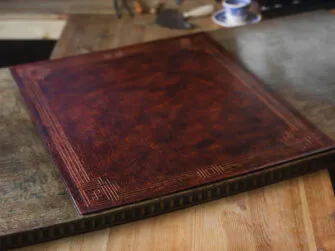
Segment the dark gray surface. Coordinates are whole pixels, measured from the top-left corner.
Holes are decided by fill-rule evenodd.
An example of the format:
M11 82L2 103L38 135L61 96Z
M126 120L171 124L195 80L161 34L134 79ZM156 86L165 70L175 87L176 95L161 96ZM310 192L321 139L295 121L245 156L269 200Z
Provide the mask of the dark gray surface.
M334 138L335 134L335 129L334 125L335 117L335 16L326 12L320 11L289 17L276 19L258 24L239 28L232 31L232 37L227 44L222 40L226 35L220 31L212 33L213 37L223 42L228 49L234 51L245 67L255 74L268 86L280 94L317 125L321 129L330 136Z

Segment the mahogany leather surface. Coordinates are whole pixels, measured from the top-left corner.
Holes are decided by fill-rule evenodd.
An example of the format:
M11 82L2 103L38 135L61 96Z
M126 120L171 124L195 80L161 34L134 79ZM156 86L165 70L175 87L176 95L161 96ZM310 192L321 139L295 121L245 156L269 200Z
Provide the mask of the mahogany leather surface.
M89 213L153 198L217 181L265 169L275 165L333 148L335 144L282 101L265 91L256 78L237 64L232 56L204 33L164 40L79 56L12 67L12 72L42 136L60 170L68 188L81 214Z

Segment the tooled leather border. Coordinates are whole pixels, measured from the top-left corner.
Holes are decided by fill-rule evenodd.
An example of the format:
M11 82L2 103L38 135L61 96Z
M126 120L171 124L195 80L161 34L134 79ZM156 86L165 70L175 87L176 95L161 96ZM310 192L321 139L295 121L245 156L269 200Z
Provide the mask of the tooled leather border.
M45 144L52 154L53 159L58 165L68 189L72 195L78 193L87 208L80 207L78 203L78 197L74 196L75 203L81 214L91 213L98 210L89 207L89 199L84 188L91 179L68 140L66 135L57 119L54 115L45 98L33 73L34 67L28 67L24 70L14 66L11 70L12 74L18 85L26 104L30 107L30 114L35 113L32 117L32 121L41 121L36 124ZM196 34L166 39L164 41L175 40L180 40L184 37L197 36L211 46L205 48L218 58L219 62L246 86L252 90L259 100L265 103L270 110L287 123L289 127L296 130L307 128L313 132L313 141L318 140L323 143L330 143L332 141L297 112L295 112L293 107L283 100L281 100L272 93L266 90L264 84L248 71L241 67L232 54L223 47L206 33L200 33ZM104 191L105 187L109 191L111 198L116 201L119 197L118 190L120 188L116 181L105 181L108 185L101 187L104 182L95 176L90 183L96 184ZM31 80L28 85L20 78L18 73L21 71ZM40 72L39 78L44 79L48 74L48 70ZM149 43L157 43L157 41L142 44L136 46L144 49ZM196 171L203 178L207 177L201 174L203 168ZM282 107L290 112L285 115L281 109ZM127 50L127 49L136 47L123 47L123 50ZM309 145L314 143L306 138ZM335 146L333 143L328 149ZM34 102L31 97L36 97ZM105 209L105 207L97 209L100 210ZM111 50L116 52L120 49ZM97 55L102 55L100 51ZM324 150L319 148L317 151ZM212 170L214 168L208 167Z
M165 196L159 198L121 207L96 215L84 216L82 219L59 224L14 234L7 235L0 237L0 250L20 247L57 239L117 225L132 221L138 220L185 208L202 203L258 188L287 179L296 177L317 171L328 167L335 162L335 150L333 149L295 161L280 165L271 167L264 170L251 173L247 175L221 181Z

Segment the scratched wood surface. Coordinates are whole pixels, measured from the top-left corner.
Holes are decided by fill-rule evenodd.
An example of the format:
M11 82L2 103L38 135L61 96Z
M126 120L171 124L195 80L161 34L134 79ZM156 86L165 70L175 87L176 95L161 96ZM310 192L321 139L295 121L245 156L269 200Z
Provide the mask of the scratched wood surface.
M24 248L19 250L23 251L34 250L168 250L320 250L335 250L335 201L327 171L321 171L314 174L273 185L246 193L160 216L87 234ZM145 26L140 32L133 29L138 25L131 21L107 22L110 17L90 16L72 16L60 41L54 51L53 58L90 52L163 37L180 35L181 32L163 30L157 27ZM213 34L219 41L225 41L225 45L230 44L231 49L238 48L234 41L227 41L230 32L222 32ZM319 127L329 135L335 135L330 123L321 123ZM3 77L10 81L8 72L3 72ZM301 107L307 106L302 101L295 104ZM319 114L312 115L316 122L320 118ZM334 107L331 102L327 109L334 111ZM287 91L286 95L289 99L291 94ZM61 183L56 185L62 188ZM315 102L327 103L316 100ZM322 116L328 113L324 112Z
M204 31L212 31L221 28L210 20L212 19L206 17L192 20L191 22L197 26L197 28L189 30L178 30L163 28L154 24L155 17L150 15L138 16L133 19L126 17L119 20L114 16L110 15L89 15L83 14L81 15L69 15L67 26L66 26L61 37L57 43L51 56L52 59L82 54L94 51L105 50L138 43L178 36Z

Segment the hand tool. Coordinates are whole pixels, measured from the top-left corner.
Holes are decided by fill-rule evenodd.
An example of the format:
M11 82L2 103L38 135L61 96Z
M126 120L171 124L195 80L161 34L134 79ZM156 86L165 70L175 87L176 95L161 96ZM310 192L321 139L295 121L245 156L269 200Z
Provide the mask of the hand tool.
M119 19L122 17L122 14L120 10L120 6L119 5L118 0L113 0L114 2L114 6L116 14ZM128 13L132 18L134 15L131 9L128 4L127 0L121 0L121 1L123 5L126 9Z
M207 5L206 5L195 8L183 13L181 13L176 9L167 9L162 11L157 15L156 22L158 24L165 27L179 29L190 29L194 27L194 25L189 23L186 19L205 16L209 15L213 12L215 8L213 4L209 4Z

